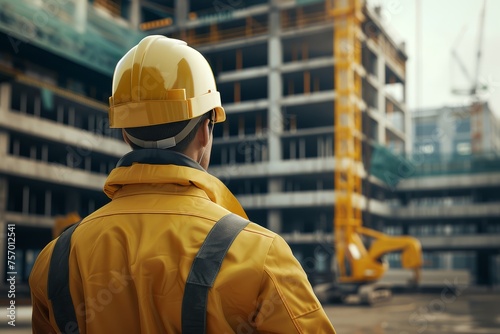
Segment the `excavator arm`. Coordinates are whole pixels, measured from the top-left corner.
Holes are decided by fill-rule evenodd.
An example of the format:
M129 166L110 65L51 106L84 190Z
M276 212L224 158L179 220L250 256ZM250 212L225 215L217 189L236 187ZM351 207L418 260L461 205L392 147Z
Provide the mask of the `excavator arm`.
M422 265L422 255L420 242L415 238L408 236L389 236L383 233L364 227L359 227L346 233L343 238L347 242L336 244L336 253L339 272L338 281L342 283L366 283L376 281L380 279L388 268L387 264L382 260L383 255L393 252L401 252L402 267L408 269L414 269L414 283L418 284L420 277L420 269ZM365 247L362 236L369 238L371 242L368 248Z
M403 268L414 270L414 284L418 284L420 280L420 270L423 262L422 257L421 245L418 239L410 236L390 236L374 230L363 227L359 229L360 234L372 238L372 242L368 250L368 254L367 254L371 261L375 261L379 262L383 255L393 252L401 252L401 264Z

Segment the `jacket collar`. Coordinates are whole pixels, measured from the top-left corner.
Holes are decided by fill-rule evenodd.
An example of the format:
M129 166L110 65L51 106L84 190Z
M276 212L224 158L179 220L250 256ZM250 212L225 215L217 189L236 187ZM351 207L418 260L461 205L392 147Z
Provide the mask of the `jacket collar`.
M144 149L133 151L127 154L117 163L117 167L113 169L106 180L104 187L104 191L109 198L113 198L115 193L124 186L133 184L137 185L142 184L175 184L187 186L194 186L204 191L209 199L213 202L242 217L247 218L246 214L237 199L221 181L204 170L198 163L186 156L175 152L158 149Z
M171 164L176 165L189 167L197 169L204 171L203 167L193 160L185 155L173 151L158 149L142 149L138 150L132 151L122 157L117 163L116 167L128 167L135 163L158 164L162 164L167 165Z

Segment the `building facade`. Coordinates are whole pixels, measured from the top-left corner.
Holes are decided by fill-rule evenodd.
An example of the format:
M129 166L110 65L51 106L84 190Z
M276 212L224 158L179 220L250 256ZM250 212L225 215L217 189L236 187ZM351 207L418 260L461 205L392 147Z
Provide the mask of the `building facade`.
M500 123L498 119L490 108L487 102L482 102L478 101L471 104L462 106L422 109L411 113L413 129L413 151L422 153L426 158L431 159L447 156L456 158L489 153L495 154L500 152Z
M128 148L122 141L120 132L110 130L108 126L106 102L110 95L112 70L121 55L141 37L119 22L109 21L109 14L101 8L93 6L86 1L77 3L65 2L57 3L22 1L1 1L0 24L0 226L2 233L0 249L0 265L2 269L2 292L6 287L6 272L16 272L17 297L27 296L27 282L31 267L38 253L52 238L52 229L55 217L72 212L85 216L109 201L101 190L107 174ZM15 261L9 262L6 255L15 247ZM6 237L8 232L15 232L15 239ZM82 8L65 7L73 4Z

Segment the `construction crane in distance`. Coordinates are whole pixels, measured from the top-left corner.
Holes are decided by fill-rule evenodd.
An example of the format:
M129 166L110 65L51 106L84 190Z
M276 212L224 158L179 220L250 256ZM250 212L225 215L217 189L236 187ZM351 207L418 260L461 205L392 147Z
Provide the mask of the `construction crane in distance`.
M488 87L480 82L479 78L482 55L482 48L484 32L486 5L486 0L484 0L479 20L478 41L475 60L475 70L472 76L470 73L458 53L458 45L463 35L464 28L460 34L451 51L451 55L456 62L458 66L469 83L469 87L462 89L452 88L452 93L456 95L466 96L470 98L471 102L470 110L471 126L471 153L480 153L483 133L482 124L483 124L481 115L482 115L483 102L479 95L488 89Z
M486 0L484 0L479 21L478 41L476 53L475 72L471 75L458 53L458 45L465 32L465 25L458 37L451 51L451 55L456 62L465 77L469 82L469 87L464 89L453 88L451 93L458 95L463 95L472 97L475 100L479 100L479 94L483 91L487 89L487 86L480 83L479 81L480 67L482 55L482 48L484 32L484 27L486 8Z

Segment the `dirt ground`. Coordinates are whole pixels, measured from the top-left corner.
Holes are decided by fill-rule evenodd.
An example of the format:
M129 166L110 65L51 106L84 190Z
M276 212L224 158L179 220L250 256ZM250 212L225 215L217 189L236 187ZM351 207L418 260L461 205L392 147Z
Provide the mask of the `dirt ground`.
M471 334L500 334L500 293L485 292L475 293L464 291L458 295L454 295L444 290L442 293L428 294L394 295L391 300L374 306L359 306L325 305L325 309L338 334L446 334L450 333Z
M441 293L396 295L389 301L373 306L343 305L324 305L325 310L334 325L338 334L447 334L451 333L468 334L500 334L500 292L490 292L472 293L468 291L463 291L458 295L454 295L445 290ZM31 333L30 322L31 309L27 307L18 309L18 320L15 327L8 326L4 323L0 324L0 333Z

